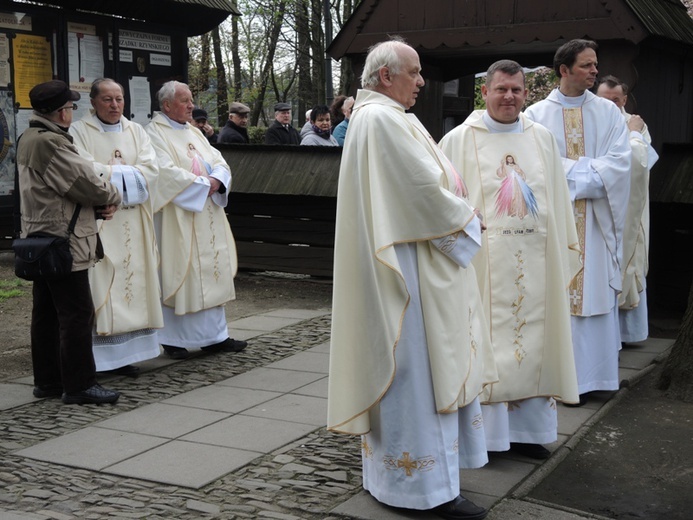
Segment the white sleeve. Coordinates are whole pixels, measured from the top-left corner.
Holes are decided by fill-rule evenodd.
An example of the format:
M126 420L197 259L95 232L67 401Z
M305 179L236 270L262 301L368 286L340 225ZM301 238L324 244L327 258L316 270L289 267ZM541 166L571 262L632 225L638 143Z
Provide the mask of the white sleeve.
M148 200L149 196L146 180L144 176L137 168L127 165L113 165L110 181L116 186L121 193L124 205L136 205L141 204Z
M221 165L216 165L213 169L209 176L218 180L224 187L224 191L220 190L214 193L211 198L214 203L223 208L225 208L228 203L228 195L230 190L231 180L231 175L228 169Z
M464 228L465 236L461 236L459 233L436 239L430 241L443 253L454 261L459 265L466 268L469 264L481 245L481 221L476 217Z
M606 197L606 191L601 177L597 171L591 167L591 158L585 157L580 157L572 166L567 173L566 177L568 184L571 200L584 199L597 199Z
M209 180L203 177L198 177L194 182L173 199L173 204L187 211L191 211L199 214L203 209L209 194L210 185Z

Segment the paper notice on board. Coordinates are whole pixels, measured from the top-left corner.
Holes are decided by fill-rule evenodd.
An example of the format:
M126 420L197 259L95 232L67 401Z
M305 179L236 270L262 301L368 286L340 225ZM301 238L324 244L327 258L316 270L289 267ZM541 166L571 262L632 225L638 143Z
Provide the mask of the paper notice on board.
M130 119L142 125L149 124L151 117L151 96L148 78L144 77L134 77L129 80L130 102Z
M35 85L52 80L51 50L50 43L45 37L25 34L16 34L13 45L14 79L16 102L23 108L30 108L29 92Z
M104 73L103 44L99 36L84 35L80 40L80 68L81 80L90 85L95 79L103 77Z
M9 49L9 41L7 35L3 33L0 33L0 87L7 87L11 80L9 61L10 56Z

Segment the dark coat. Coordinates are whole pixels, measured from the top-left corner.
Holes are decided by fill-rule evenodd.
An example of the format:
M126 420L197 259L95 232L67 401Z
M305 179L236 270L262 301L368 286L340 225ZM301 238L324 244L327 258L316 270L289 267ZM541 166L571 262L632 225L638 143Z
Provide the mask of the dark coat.
M249 138L247 129L239 126L229 120L228 120L225 125L220 131L217 143L232 143L249 144Z
M301 140L299 132L289 124L288 128L284 128L282 124L275 120L275 122L269 127L265 136L265 144L278 145L299 145Z

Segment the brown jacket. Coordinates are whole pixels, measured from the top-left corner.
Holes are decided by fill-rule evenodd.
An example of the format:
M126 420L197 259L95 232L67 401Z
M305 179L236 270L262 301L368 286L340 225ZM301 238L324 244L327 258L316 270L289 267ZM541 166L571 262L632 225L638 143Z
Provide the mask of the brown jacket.
M17 159L22 217L22 237L31 234L46 234L67 237L69 223L77 204L82 206L70 243L73 259L73 271L88 269L97 259L97 230L94 207L121 203L120 193L111 183L96 175L92 163L79 156L71 135L49 120L35 113L30 119L30 128L23 133L17 151Z

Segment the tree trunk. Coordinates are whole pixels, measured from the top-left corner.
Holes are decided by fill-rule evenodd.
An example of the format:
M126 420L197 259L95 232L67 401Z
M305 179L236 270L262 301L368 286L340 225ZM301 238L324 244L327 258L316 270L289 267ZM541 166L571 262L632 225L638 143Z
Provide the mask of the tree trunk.
M311 77L310 44L310 35L307 0L296 0L296 11L297 53L298 89L298 120L301 127L304 120L304 115L307 110L312 108L315 104L315 100L313 96Z
M200 92L203 92L209 89L209 78L210 62L211 58L210 53L210 37L209 33L206 33L201 36L201 46L199 67L195 76L189 78L189 87L194 98L197 97Z
M222 54L219 27L217 26L212 32L213 47L216 66L217 90L217 108L218 126L223 126L228 118L228 111L229 107L228 98L228 86L225 67Z
M232 46L233 78L233 99L237 101L242 101L242 67L239 49L239 37L238 16L234 15L232 17Z
M260 78L260 82L258 96L255 102L251 116L251 125L256 126L262 109L267 88L273 68L273 62L278 40L281 33L281 28L285 13L286 7L286 0L282 0L277 4L277 8L271 24L268 36L268 43L266 60Z
M325 71L324 62L325 58L324 35L322 27L322 19L323 7L322 0L311 0L311 40L310 44L312 57L312 80L315 104L326 104L325 85Z
M354 73L352 67L351 59L343 56L340 61L340 77L339 92L348 95L355 92L356 89ZM342 15L342 20L345 21L350 17L353 11L353 4L351 0L344 0Z
M688 305L681 324L676 341L664 364L658 385L661 390L665 390L669 397L686 402L693 402L693 283L689 293Z

